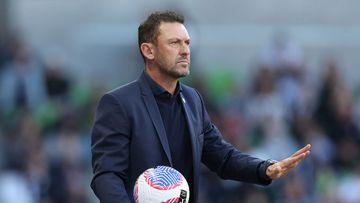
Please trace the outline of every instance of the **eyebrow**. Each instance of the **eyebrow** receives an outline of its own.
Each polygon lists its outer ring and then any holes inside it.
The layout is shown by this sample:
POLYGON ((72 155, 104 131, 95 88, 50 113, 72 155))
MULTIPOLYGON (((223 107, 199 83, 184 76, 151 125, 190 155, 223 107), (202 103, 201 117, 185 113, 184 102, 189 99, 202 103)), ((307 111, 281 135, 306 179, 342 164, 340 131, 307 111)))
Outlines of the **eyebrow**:
POLYGON ((192 39, 188 38, 184 40, 180 38, 171 38, 166 41, 183 41, 190 42, 191 40, 192 39))

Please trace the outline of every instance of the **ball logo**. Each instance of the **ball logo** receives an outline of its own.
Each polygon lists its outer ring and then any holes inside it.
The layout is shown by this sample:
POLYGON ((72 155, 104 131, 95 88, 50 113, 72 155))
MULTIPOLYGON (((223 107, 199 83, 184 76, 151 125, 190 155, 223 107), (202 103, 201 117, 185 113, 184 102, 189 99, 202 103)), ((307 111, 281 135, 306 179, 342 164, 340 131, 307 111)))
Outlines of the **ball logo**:
POLYGON ((135 184, 134 191, 134 198, 136 203, 189 203, 189 187, 187 182, 183 175, 179 172, 173 168, 165 166, 159 166, 157 167, 148 169, 141 174, 138 178, 135 184))

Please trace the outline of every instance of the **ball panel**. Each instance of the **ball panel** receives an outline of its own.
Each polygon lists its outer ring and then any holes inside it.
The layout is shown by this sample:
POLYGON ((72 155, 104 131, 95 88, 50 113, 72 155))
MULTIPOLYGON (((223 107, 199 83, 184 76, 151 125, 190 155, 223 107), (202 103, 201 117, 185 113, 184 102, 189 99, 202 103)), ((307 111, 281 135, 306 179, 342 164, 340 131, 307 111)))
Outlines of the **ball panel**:
POLYGON ((144 174, 145 179, 148 184, 152 187, 161 190, 169 190, 175 188, 179 186, 183 183, 184 179, 184 178, 179 172, 172 168, 163 166, 158 166, 160 167, 150 169, 145 171, 144 174))

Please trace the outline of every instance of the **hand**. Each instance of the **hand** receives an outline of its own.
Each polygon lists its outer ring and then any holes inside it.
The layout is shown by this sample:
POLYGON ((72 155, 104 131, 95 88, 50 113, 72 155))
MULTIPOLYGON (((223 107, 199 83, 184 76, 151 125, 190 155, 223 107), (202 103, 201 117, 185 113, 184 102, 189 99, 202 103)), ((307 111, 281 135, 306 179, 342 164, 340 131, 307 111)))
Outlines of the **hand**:
POLYGON ((310 154, 311 145, 309 144, 306 145, 306 146, 299 150, 289 157, 283 160, 269 166, 266 170, 266 175, 270 178, 274 180, 277 179, 286 174, 299 164, 298 163, 310 154))

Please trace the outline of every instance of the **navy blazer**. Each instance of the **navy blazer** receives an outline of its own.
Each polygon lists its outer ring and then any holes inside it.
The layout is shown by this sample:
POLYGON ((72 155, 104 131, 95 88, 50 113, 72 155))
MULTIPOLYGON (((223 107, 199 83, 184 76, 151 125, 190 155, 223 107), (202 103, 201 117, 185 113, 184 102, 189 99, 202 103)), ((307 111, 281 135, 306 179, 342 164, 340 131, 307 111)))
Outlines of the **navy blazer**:
MULTIPOLYGON (((106 93, 100 100, 97 109, 91 135, 92 164, 94 175, 91 185, 94 192, 102 203, 128 203, 133 202, 133 188, 137 177, 146 169, 160 165, 172 166, 172 160, 165 129, 162 120, 156 101, 143 72, 137 80, 106 93)), ((204 163, 209 169, 215 172, 222 178, 269 185, 270 181, 263 178, 266 169, 264 161, 242 153, 223 140, 221 133, 211 122, 206 110, 201 96, 195 89, 180 83, 182 88, 181 97, 187 123, 189 128, 193 162, 193 174, 192 195, 193 203, 197 203, 197 191, 199 186, 200 162, 204 163)))

